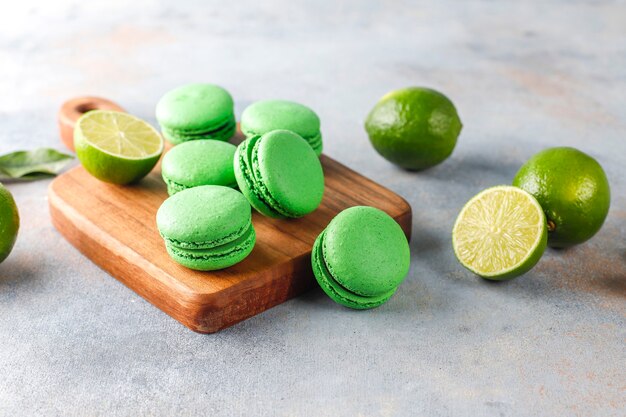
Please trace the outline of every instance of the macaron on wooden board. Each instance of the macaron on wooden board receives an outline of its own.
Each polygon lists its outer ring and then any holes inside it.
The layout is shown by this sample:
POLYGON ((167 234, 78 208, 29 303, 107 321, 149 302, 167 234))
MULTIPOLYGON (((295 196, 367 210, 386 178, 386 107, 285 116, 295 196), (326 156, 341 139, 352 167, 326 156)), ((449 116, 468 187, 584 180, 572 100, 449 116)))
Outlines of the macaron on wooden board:
MULTIPOLYGON (((176 263, 168 255, 162 239, 158 232, 155 219, 158 208, 168 196, 166 186, 161 177, 159 165, 145 178, 135 185, 119 186, 98 181, 79 166, 54 179, 49 188, 49 204, 53 224, 65 238, 88 258, 154 305, 192 330, 203 333, 212 333, 262 312, 295 296, 316 285, 311 266, 310 256, 313 244, 318 235, 336 214, 346 208, 357 205, 370 205, 385 211, 398 222, 408 237, 411 231, 411 207, 402 197, 322 154, 321 159, 325 177, 325 190, 322 204, 315 212, 298 219, 272 219, 253 212, 252 219, 257 235, 257 242, 251 254, 242 262, 223 270, 203 272, 191 270, 176 263)), ((239 132, 232 142, 240 142, 243 138, 239 132)))

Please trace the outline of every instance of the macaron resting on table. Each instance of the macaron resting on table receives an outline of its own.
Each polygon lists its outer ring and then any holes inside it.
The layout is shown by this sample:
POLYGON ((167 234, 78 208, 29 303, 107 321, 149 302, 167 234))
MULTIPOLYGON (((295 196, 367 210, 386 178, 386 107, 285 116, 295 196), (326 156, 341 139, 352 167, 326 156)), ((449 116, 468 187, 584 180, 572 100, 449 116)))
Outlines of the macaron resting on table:
POLYGON ((398 223, 386 213, 374 207, 356 206, 346 209, 337 215, 315 241, 311 257, 312 266, 316 279, 326 294, 337 303, 355 309, 367 309, 379 306, 388 300, 395 292, 408 273, 410 264, 410 251, 407 239, 398 223))
POLYGON ((320 129, 320 120, 317 114, 308 107, 295 102, 284 100, 262 100, 254 103, 247 107, 244 111, 241 118, 241 128, 244 134, 248 137, 264 134, 273 130, 282 129, 293 131, 305 139, 310 145, 318 156, 322 153, 323 148, 322 137, 320 129))
POLYGON ((239 192, 228 187, 208 185, 186 189, 177 193, 166 200, 158 210, 156 218, 158 230, 165 241, 167 252, 178 263, 189 268, 202 271, 223 269, 241 261, 249 255, 255 245, 255 233, 251 219, 251 207, 239 192))
POLYGON ((202 139, 212 139, 225 141, 231 138, 236 130, 236 122, 234 114, 234 102, 229 92, 217 85, 204 83, 193 83, 176 88, 165 94, 159 101, 156 108, 156 117, 162 129, 164 138, 173 144, 179 144, 186 141, 202 139))
POLYGON ((237 187, 233 166, 233 160, 236 149, 234 145, 227 142, 212 140, 198 140, 182 143, 172 148, 163 158, 161 168, 163 179, 167 186, 170 195, 188 188, 204 185, 219 185, 231 187, 237 187))
POLYGON ((324 191, 324 175, 321 164, 316 154, 303 138, 289 130, 275 130, 260 136, 250 137, 238 146, 234 161, 235 175, 240 189, 255 209, 266 216, 277 218, 297 218, 312 212, 320 205, 324 191))

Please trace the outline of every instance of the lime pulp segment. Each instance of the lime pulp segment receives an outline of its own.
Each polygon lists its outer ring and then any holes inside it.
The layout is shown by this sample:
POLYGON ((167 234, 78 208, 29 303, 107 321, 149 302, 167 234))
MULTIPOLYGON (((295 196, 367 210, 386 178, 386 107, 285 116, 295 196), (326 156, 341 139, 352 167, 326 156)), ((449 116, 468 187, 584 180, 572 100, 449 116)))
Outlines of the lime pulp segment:
POLYGON ((107 111, 93 111, 85 115, 80 121, 80 128, 86 141, 96 148, 113 155, 131 159, 142 159, 154 156, 162 151, 163 142, 159 134, 154 128, 144 121, 126 113, 107 111))
POLYGON ((541 206, 530 194, 516 187, 508 186, 497 186, 486 190, 473 197, 464 207, 456 220, 453 230, 453 245, 456 256, 466 268, 483 277, 495 279, 517 275, 516 272, 522 273, 534 266, 545 249, 546 231, 546 220, 541 206))

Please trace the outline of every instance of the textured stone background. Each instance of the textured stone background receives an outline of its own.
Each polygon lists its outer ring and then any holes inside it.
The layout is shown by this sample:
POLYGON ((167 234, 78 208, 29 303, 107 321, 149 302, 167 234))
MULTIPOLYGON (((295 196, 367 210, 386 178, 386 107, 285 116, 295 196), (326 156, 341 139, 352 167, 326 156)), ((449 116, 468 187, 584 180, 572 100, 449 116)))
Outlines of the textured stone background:
POLYGON ((132 112, 153 122, 155 102, 169 88, 191 81, 211 81, 227 87, 236 99, 238 117, 245 106, 257 99, 279 97, 300 101, 313 107, 321 116, 327 154, 400 193, 414 208, 411 273, 391 302, 373 311, 357 312, 338 307, 318 289, 215 335, 196 335, 153 307, 79 254, 50 225, 46 198, 47 182, 8 184, 20 207, 23 225, 14 252, 0 267, 0 415, 98 415, 411 416, 537 416, 541 415, 620 416, 626 413, 625 390, 626 370, 626 4, 618 1, 428 2, 357 1, 177 2, 136 0, 131 2, 13 2, 0 13, 0 152, 39 146, 61 147, 56 130, 56 111, 64 99, 92 93, 114 99, 132 112), (549 250, 533 272, 510 282, 495 284, 478 279, 461 268, 451 250, 450 233, 455 216, 468 198, 488 186, 510 182, 519 166, 536 151, 554 145, 573 145, 596 157, 606 169, 613 190, 612 207, 604 228, 593 240, 567 251, 549 250), (455 101, 465 126, 453 156, 437 168, 418 174, 400 171, 374 153, 361 126, 368 111, 387 90, 410 85, 427 85, 442 90, 455 101))

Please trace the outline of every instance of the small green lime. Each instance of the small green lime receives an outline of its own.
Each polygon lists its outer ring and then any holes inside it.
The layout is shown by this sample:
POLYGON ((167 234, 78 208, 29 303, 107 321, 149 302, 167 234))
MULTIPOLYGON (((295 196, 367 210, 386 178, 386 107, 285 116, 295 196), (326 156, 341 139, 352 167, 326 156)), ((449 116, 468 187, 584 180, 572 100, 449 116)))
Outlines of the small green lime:
POLYGON ((604 170, 594 158, 576 149, 569 147, 558 147, 541 151, 528 160, 517 173, 513 181, 513 185, 521 188, 532 194, 542 206, 548 220, 548 245, 552 247, 568 247, 588 240, 599 231, 608 213, 610 204, 610 187, 604 170))
POLYGON ((4 261, 10 253, 15 242, 19 228, 19 215, 17 207, 11 193, 0 183, 0 262, 4 261))
POLYGON ((457 258, 463 266, 481 277, 492 280, 500 280, 509 279, 526 273, 537 263, 545 251, 547 240, 546 221, 542 208, 532 195, 516 187, 508 186, 497 186, 482 191, 467 202, 458 216, 453 228, 452 237, 453 248, 457 258))
POLYGON ((90 174, 103 181, 118 184, 126 184, 138 181, 150 172, 158 161, 162 153, 164 145, 163 139, 155 129, 146 122, 138 118, 123 112, 95 110, 84 114, 76 123, 74 131, 74 143, 77 156, 83 166, 90 174))
POLYGON ((381 99, 371 111, 366 119, 365 128, 372 144, 379 154, 391 162, 409 170, 421 170, 431 167, 440 163, 450 156, 456 144, 458 136, 463 126, 454 105, 446 96, 434 90, 420 87, 410 87, 390 92, 381 99))

